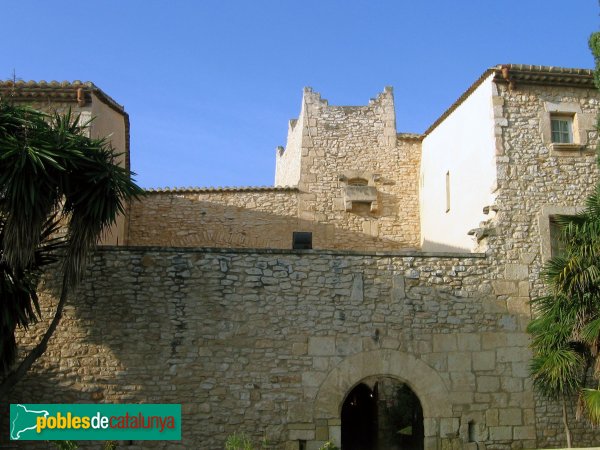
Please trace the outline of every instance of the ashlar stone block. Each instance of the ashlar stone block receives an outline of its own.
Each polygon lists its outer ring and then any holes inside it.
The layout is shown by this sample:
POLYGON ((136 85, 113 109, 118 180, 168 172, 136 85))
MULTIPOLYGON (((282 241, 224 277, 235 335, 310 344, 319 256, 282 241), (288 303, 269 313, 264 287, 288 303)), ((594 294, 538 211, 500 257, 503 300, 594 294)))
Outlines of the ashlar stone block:
POLYGON ((486 425, 489 427, 495 426, 499 425, 499 410, 497 409, 488 409, 485 414, 486 414, 486 425))
POLYGON ((471 371, 471 353, 467 352, 453 352, 448 355, 448 370, 451 371, 456 372, 471 371))
POLYGON ((442 352, 457 351, 457 344, 456 335, 448 334, 437 334, 433 336, 433 352, 442 352))
POLYGON ((489 428, 489 434, 490 440, 495 441, 503 441, 512 440, 512 427, 508 426, 494 426, 489 428))
POLYGON ((315 439, 315 430, 296 430, 290 429, 289 432, 289 439, 292 440, 311 440, 315 439))
POLYGON ((497 362, 514 362, 527 361, 530 355, 526 348, 520 347, 506 347, 502 348, 497 348, 497 362))
POLYGON ((527 280, 529 273, 529 269, 527 265, 521 264, 505 264, 505 278, 508 280, 527 280))
POLYGON ((522 414, 521 409, 517 408, 508 408, 506 409, 499 409, 499 423, 502 427, 502 425, 522 425, 522 414))
POLYGON ((493 280, 492 285, 495 295, 510 295, 518 292, 518 287, 516 281, 498 280, 493 280))
POLYGON ((308 354, 314 356, 335 356, 335 337, 310 337, 308 341, 308 354))
POLYGON ((481 343, 479 334, 471 333, 468 334, 465 333, 457 335, 458 345, 458 350, 462 351, 466 350, 471 351, 478 351, 481 347, 481 343))
POLYGON ((299 423, 312 421, 313 417, 313 410, 310 404, 306 403, 291 403, 288 408, 287 417, 288 422, 292 423, 297 422, 299 423))
POLYGON ((499 377, 495 376, 478 376, 477 379, 477 387, 479 392, 497 392, 500 387, 499 377))
POLYGON ((536 434, 534 426, 516 426, 513 430, 513 438, 516 440, 531 440, 536 439, 536 434))
POLYGON ((460 423, 459 418, 440 418, 440 434, 442 437, 451 436, 457 436, 459 431, 459 427, 460 423))
POLYGON ((495 369, 496 363, 496 353, 492 350, 487 351, 482 351, 473 353, 472 360, 473 370, 478 371, 482 371, 491 370, 495 369))

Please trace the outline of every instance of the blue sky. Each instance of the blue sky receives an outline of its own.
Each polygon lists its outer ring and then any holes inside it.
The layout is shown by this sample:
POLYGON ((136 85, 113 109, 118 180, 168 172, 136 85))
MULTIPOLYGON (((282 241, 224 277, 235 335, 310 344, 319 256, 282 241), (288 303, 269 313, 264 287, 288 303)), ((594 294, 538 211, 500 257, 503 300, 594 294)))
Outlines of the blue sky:
POLYGON ((396 0, 201 0, 106 0, 93 2, 22 0, 2 3, 0 79, 11 78, 14 70, 18 79, 92 81, 126 108, 131 118, 132 167, 143 187, 228 186, 273 185, 276 146, 285 144, 288 120, 299 114, 303 86, 311 86, 332 104, 364 105, 387 85, 394 86, 398 132, 423 132, 487 68, 502 62, 592 68, 593 61, 586 44, 590 33, 599 29, 597 0, 410 1, 396 0))

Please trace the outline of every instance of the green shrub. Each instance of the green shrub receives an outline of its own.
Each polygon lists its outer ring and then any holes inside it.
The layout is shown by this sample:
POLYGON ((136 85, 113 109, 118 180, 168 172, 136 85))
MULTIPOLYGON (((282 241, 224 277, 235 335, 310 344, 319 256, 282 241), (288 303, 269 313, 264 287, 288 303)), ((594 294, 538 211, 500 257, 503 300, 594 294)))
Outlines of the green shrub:
POLYGON ((239 434, 235 433, 232 435, 228 436, 225 445, 225 450, 254 450, 252 443, 248 437, 243 433, 239 434))

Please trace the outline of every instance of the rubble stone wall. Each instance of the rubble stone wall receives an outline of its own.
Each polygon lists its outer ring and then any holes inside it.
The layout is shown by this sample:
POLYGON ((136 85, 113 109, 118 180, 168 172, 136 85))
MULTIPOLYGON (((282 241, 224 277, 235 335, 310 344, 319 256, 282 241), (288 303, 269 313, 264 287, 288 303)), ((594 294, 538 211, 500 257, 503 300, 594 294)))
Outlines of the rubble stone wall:
MULTIPOLYGON (((521 85, 509 89, 507 84, 498 83, 498 94, 494 99, 495 108, 501 108, 505 120, 498 131, 497 150, 497 182, 496 213, 491 213, 487 226, 491 234, 480 243, 498 269, 489 274, 495 294, 506 299, 509 309, 523 308, 523 314, 530 314, 528 301, 545 293, 543 281, 539 276, 543 265, 541 246, 544 239, 549 240, 548 214, 543 211, 572 211, 574 207, 583 206, 588 195, 592 193, 599 176, 595 152, 597 136, 593 120, 600 104, 598 91, 590 89, 521 85), (576 103, 580 109, 578 118, 588 141, 579 149, 555 153, 550 143, 544 141, 543 129, 548 102, 558 105, 576 103)), ((536 427, 539 447, 565 446, 561 405, 536 395, 536 427)), ((577 438, 589 443, 592 433, 584 422, 575 421, 571 413, 571 425, 577 438)))
MULTIPOLYGON (((456 436, 466 443, 469 421, 474 424, 478 441, 501 448, 534 447, 536 436, 533 392, 528 377, 528 338, 523 329, 528 317, 509 311, 504 300, 493 294, 492 284, 487 278, 490 262, 483 255, 333 252, 324 251, 222 250, 108 247, 97 252, 81 289, 73 296, 57 334, 35 368, 10 397, 21 402, 132 402, 181 403, 183 407, 183 442, 145 442, 145 448, 222 448, 227 435, 242 430, 258 439, 264 434, 280 448, 297 449, 300 441, 306 441, 309 449, 315 449, 327 439, 340 440, 340 408, 349 390, 364 378, 388 375, 410 385, 424 408, 426 449, 440 448, 446 436, 456 436)), ((52 306, 45 302, 44 319, 50 318, 52 306)), ((20 336, 25 346, 31 340, 30 334, 20 336)))

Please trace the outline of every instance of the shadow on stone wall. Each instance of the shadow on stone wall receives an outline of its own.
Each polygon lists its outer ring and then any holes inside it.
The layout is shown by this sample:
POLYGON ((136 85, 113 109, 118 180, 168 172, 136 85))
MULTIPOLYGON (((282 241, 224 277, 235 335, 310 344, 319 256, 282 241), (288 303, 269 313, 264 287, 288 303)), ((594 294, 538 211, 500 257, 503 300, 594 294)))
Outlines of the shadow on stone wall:
POLYGON ((381 234, 393 235, 394 231, 401 234, 398 226, 390 230, 386 228, 390 222, 382 221, 380 213, 344 212, 348 217, 348 225, 357 230, 345 229, 333 224, 303 219, 296 217, 297 211, 287 212, 291 215, 280 214, 190 198, 172 196, 155 202, 134 204, 132 208, 132 216, 129 227, 129 246, 207 247, 232 248, 259 248, 292 249, 292 232, 297 231, 308 231, 313 233, 313 248, 355 250, 377 250, 414 249, 414 239, 404 239, 401 235, 396 238, 379 238, 381 234))
MULTIPOLYGON (((186 424, 182 443, 147 443, 146 448, 180 448, 200 445, 204 448, 222 448, 226 435, 235 431, 247 431, 258 441, 264 432, 275 442, 286 442, 292 405, 311 405, 320 385, 330 371, 351 355, 385 349, 416 355, 427 365, 443 374, 452 368, 447 352, 456 353, 456 370, 463 371, 462 358, 479 362, 477 351, 484 345, 507 353, 523 343, 517 319, 491 300, 491 285, 479 275, 489 269, 489 260, 480 257, 446 256, 333 254, 328 252, 247 251, 194 249, 115 247, 96 251, 81 289, 74 295, 46 355, 35 366, 36 373, 19 384, 10 400, 25 403, 89 401, 112 403, 182 403, 186 424)), ((445 377, 457 390, 473 388, 477 376, 445 377)), ((508 371, 525 362, 510 353, 508 362, 498 362, 498 371, 508 371)), ((45 306, 44 318, 52 317, 52 307, 45 306)), ((486 370, 495 370, 486 359, 481 361, 486 370)), ((301 420, 312 422, 310 414, 301 420)), ((47 326, 43 322, 34 332, 47 326)))
POLYGON ((453 253, 451 252, 457 253, 455 252, 462 253, 471 252, 472 249, 455 246, 449 245, 445 243, 437 242, 429 240, 424 240, 422 244, 422 250, 426 252, 446 252, 453 253))

